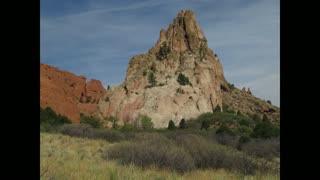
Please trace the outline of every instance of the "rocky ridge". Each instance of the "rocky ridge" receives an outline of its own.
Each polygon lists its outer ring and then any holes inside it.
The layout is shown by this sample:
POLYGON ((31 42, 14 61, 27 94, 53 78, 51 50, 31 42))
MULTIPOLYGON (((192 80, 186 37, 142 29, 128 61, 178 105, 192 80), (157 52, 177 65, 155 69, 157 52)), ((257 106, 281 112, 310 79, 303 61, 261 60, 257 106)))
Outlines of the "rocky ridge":
POLYGON ((80 114, 89 115, 95 115, 98 109, 98 104, 102 97, 106 94, 106 90, 104 89, 100 81, 93 79, 86 83, 86 78, 83 76, 77 76, 69 72, 60 70, 58 68, 48 65, 44 64, 40 64, 40 107, 44 108, 51 107, 54 111, 58 113, 66 116, 70 119, 75 123, 79 123, 80 119, 80 114))

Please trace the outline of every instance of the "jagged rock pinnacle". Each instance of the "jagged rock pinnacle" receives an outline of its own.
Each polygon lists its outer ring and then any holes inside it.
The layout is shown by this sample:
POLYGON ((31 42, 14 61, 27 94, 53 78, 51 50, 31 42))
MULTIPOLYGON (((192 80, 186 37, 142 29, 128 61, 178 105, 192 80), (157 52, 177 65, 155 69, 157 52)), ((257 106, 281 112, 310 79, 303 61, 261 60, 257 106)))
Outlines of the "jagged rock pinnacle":
POLYGON ((147 115, 152 118, 156 127, 165 127, 171 118, 177 124, 182 118, 187 119, 194 118, 205 112, 212 112, 218 104, 222 108, 222 96, 220 86, 224 79, 223 71, 221 63, 210 48, 208 48, 207 41, 199 25, 196 20, 195 15, 191 10, 181 10, 166 30, 160 30, 160 36, 156 44, 150 49, 148 53, 135 56, 131 59, 128 67, 125 81, 120 86, 109 91, 107 96, 111 101, 104 103, 100 103, 100 108, 105 118, 111 115, 118 117, 124 123, 129 123, 133 121, 138 120, 141 115, 147 115), (179 77, 184 79, 188 79, 188 83, 182 83, 178 81, 179 77), (151 84, 149 78, 153 79, 151 84))
MULTIPOLYGON (((183 52, 187 50, 195 53, 199 53, 200 49, 208 49, 207 42, 203 32, 200 27, 196 20, 194 12, 190 10, 181 10, 178 14, 176 18, 174 19, 172 24, 170 24, 167 30, 162 29, 160 32, 160 36, 155 46, 149 50, 150 53, 156 53, 164 42, 169 46, 170 50, 179 53, 183 52)), ((212 50, 211 53, 213 55, 212 50)))

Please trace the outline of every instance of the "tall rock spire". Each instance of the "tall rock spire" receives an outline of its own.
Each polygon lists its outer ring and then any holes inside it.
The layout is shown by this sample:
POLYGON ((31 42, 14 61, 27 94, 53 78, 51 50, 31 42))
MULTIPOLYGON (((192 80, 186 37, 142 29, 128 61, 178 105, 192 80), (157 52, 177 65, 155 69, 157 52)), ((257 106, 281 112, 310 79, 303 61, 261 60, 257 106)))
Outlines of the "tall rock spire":
POLYGON ((107 95, 110 101, 105 103, 100 103, 100 107, 101 111, 105 117, 112 115, 118 117, 124 123, 129 123, 133 121, 138 120, 141 115, 147 115, 151 117, 156 127, 166 127, 170 118, 177 124, 182 118, 187 119, 194 118, 205 112, 212 112, 216 106, 222 107, 222 94, 220 89, 221 83, 225 83, 222 66, 218 58, 208 46, 207 41, 204 34, 196 20, 195 15, 191 10, 181 10, 169 26, 167 30, 162 29, 158 40, 154 46, 145 54, 134 56, 130 61, 128 67, 125 81, 119 86, 110 90, 107 95), (152 76, 152 83, 150 83, 150 76, 152 76))

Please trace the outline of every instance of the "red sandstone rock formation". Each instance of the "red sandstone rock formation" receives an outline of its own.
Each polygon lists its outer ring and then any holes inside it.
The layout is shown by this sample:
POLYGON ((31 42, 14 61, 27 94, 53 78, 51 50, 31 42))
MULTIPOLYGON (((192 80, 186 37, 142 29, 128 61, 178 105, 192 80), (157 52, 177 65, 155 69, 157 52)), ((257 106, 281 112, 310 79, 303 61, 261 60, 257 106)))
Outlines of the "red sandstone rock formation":
POLYGON ((86 83, 86 78, 82 76, 77 76, 69 72, 61 70, 55 67, 41 63, 40 68, 40 106, 43 108, 47 107, 51 107, 54 111, 58 113, 66 116, 74 122, 79 124, 80 117, 80 113, 87 115, 91 115, 95 113, 98 107, 98 103, 102 97, 106 94, 106 90, 103 87, 100 81, 94 79, 86 83))

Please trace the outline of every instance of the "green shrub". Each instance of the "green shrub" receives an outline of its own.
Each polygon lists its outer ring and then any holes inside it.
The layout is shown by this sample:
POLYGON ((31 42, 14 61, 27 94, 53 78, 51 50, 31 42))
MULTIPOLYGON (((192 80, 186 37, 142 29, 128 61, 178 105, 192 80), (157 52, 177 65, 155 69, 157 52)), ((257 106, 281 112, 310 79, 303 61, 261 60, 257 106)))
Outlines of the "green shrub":
POLYGON ((269 122, 269 120, 267 116, 265 115, 267 114, 263 114, 263 116, 262 121, 265 122, 269 122))
POLYGON ((236 88, 235 87, 234 84, 227 83, 228 87, 232 90, 236 88))
POLYGON ((252 134, 251 132, 251 137, 256 138, 262 138, 266 139, 267 138, 276 137, 280 135, 280 129, 277 127, 276 127, 268 121, 264 121, 262 122, 257 124, 253 130, 252 134))
POLYGON ((188 85, 192 86, 192 85, 189 80, 188 77, 187 78, 184 74, 180 73, 178 76, 177 81, 180 85, 188 85))
POLYGON ((217 105, 214 110, 214 112, 221 112, 221 107, 218 105, 217 105))
POLYGON ((203 129, 207 130, 210 126, 210 124, 209 120, 203 120, 201 124, 201 129, 203 129))
POLYGON ((107 97, 103 100, 105 100, 105 102, 109 102, 110 101, 109 97, 107 97))
POLYGON ((265 101, 270 104, 272 104, 270 100, 265 101))
POLYGON ((241 125, 241 126, 237 128, 237 132, 241 135, 250 135, 253 131, 253 129, 247 126, 241 125))
POLYGON ((168 124, 168 130, 172 130, 176 128, 174 123, 171 119, 168 124))
POLYGON ((253 121, 257 123, 262 121, 258 114, 254 114, 252 117, 253 121))
POLYGON ((185 119, 182 119, 179 124, 179 128, 181 129, 185 129, 187 127, 186 124, 185 119))
POLYGON ((126 124, 120 127, 122 128, 118 129, 121 131, 132 131, 136 130, 136 127, 134 125, 130 124, 126 124))
POLYGON ((179 88, 176 90, 176 93, 184 94, 185 92, 183 89, 179 88))
POLYGON ((101 120, 98 118, 97 118, 90 116, 81 116, 80 119, 80 123, 83 124, 87 124, 94 128, 101 128, 103 124, 102 120, 101 120))
POLYGON ((158 53, 156 55, 157 59, 161 61, 162 60, 167 59, 167 55, 170 53, 170 49, 167 44, 166 42, 163 42, 160 47, 160 49, 158 53))
POLYGON ((86 103, 89 103, 91 100, 91 96, 88 96, 86 100, 86 103))
POLYGON ((151 87, 153 87, 157 84, 156 77, 155 77, 153 72, 150 72, 148 78, 148 83, 149 83, 151 87))
POLYGON ((251 118, 243 116, 238 118, 240 118, 238 121, 239 125, 250 127, 254 127, 255 125, 255 123, 251 118))
POLYGON ((246 135, 242 135, 244 136, 241 136, 239 140, 239 144, 243 144, 249 142, 250 142, 251 138, 250 140, 250 136, 246 135))
POLYGON ((113 116, 109 116, 107 120, 112 123, 112 128, 115 128, 113 129, 117 128, 117 122, 120 120, 118 118, 113 116))
POLYGON ((48 107, 44 109, 40 107, 40 130, 43 131, 48 131, 55 130, 57 126, 59 126, 65 124, 70 124, 72 123, 70 119, 69 119, 65 116, 56 114, 50 107, 48 107))
POLYGON ((234 133, 231 129, 226 126, 226 125, 223 124, 217 129, 216 134, 225 134, 234 135, 234 133))
POLYGON ((154 125, 151 118, 145 115, 143 116, 142 116, 140 120, 142 128, 145 130, 148 130, 153 129, 153 125, 154 125))

